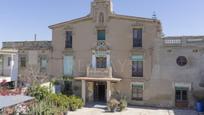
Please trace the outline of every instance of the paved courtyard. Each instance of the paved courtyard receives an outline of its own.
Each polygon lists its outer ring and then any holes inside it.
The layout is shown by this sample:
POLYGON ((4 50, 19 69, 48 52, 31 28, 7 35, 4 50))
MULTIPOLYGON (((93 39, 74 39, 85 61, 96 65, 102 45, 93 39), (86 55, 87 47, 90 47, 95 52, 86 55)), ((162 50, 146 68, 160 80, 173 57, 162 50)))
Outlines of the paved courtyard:
POLYGON ((106 106, 102 105, 93 105, 95 106, 85 107, 82 109, 78 110, 74 112, 69 112, 69 115, 198 115, 198 113, 192 110, 170 110, 164 109, 152 108, 148 108, 132 107, 128 107, 127 110, 126 110, 122 112, 117 112, 113 113, 109 112, 106 110, 106 106))

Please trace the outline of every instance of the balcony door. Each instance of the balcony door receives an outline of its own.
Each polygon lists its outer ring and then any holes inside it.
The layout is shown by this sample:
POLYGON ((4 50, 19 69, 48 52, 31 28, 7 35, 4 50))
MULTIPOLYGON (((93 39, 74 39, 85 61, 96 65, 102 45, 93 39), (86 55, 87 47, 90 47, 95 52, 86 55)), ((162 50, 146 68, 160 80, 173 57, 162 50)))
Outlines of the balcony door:
POLYGON ((180 108, 184 108, 188 107, 188 88, 182 88, 178 87, 180 88, 176 88, 175 93, 175 103, 176 107, 180 108))
POLYGON ((106 68, 107 66, 107 58, 105 57, 96 57, 96 67, 99 68, 106 68))
POLYGON ((66 56, 65 54, 64 59, 64 75, 67 76, 72 76, 73 74, 73 69, 74 63, 73 56, 66 56))

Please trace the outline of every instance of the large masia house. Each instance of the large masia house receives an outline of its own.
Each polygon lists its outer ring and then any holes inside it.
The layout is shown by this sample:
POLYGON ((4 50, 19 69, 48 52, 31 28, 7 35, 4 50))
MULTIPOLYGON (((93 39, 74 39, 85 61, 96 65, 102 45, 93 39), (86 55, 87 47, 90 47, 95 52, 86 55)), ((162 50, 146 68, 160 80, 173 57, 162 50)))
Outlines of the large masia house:
MULTIPOLYGON (((81 96, 85 102, 102 101, 106 101, 113 97, 125 96, 127 99, 129 104, 168 107, 192 107, 197 97, 204 94, 204 88, 201 87, 204 85, 204 37, 200 36, 162 37, 162 29, 160 21, 154 18, 145 18, 121 15, 115 14, 112 9, 112 4, 111 0, 94 0, 91 4, 91 12, 87 16, 49 26, 52 31, 52 43, 48 49, 38 49, 38 52, 48 53, 44 61, 35 61, 37 62, 45 64, 48 75, 58 77, 63 75, 68 77, 73 76, 74 78, 73 89, 75 94, 81 96)), ((18 51, 30 55, 36 54, 36 59, 31 56, 24 56, 23 61, 19 60, 19 65, 26 65, 20 63, 25 63, 30 60, 29 57, 33 60, 37 59, 39 53, 33 53, 35 49, 27 49, 26 51, 22 48, 18 51)), ((3 42, 3 49, 15 48, 15 43, 7 42, 3 42)))

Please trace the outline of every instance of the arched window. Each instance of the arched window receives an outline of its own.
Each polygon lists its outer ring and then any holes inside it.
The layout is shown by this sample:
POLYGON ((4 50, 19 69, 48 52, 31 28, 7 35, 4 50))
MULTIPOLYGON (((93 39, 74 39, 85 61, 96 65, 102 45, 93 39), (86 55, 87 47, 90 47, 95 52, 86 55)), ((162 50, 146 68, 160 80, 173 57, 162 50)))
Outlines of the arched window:
POLYGON ((99 15, 99 23, 103 24, 104 22, 104 14, 101 12, 99 15))

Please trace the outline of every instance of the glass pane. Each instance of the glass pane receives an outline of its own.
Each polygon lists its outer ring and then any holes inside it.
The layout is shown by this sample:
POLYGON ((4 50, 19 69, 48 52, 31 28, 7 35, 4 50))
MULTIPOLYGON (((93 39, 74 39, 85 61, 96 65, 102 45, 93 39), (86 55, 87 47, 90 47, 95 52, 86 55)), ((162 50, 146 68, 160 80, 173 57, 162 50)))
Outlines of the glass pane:
POLYGON ((132 64, 132 76, 138 77, 142 77, 143 75, 143 61, 133 61, 132 64))
POLYGON ((106 57, 96 57, 96 64, 97 68, 106 68, 106 63, 107 65, 106 61, 106 57))
POLYGON ((72 48, 72 32, 71 31, 67 31, 66 34, 65 47, 66 48, 72 48))
POLYGON ((182 100, 185 101, 187 100, 187 92, 188 91, 184 90, 182 92, 182 100))
POLYGON ((140 28, 136 28, 138 29, 133 29, 133 47, 142 47, 142 29, 140 28))
POLYGON ((181 100, 181 91, 180 90, 176 90, 176 100, 181 100))
POLYGON ((21 57, 20 59, 20 63, 21 67, 26 67, 26 57, 21 57))
POLYGON ((98 38, 96 39, 101 40, 105 40, 105 30, 98 30, 98 38))
POLYGON ((8 66, 12 65, 11 64, 11 57, 8 57, 8 66))
POLYGON ((143 86, 135 84, 133 84, 132 87, 132 98, 138 100, 142 100, 143 96, 143 86))
POLYGON ((41 66, 42 68, 46 68, 47 66, 47 60, 46 59, 42 59, 41 62, 41 66))

